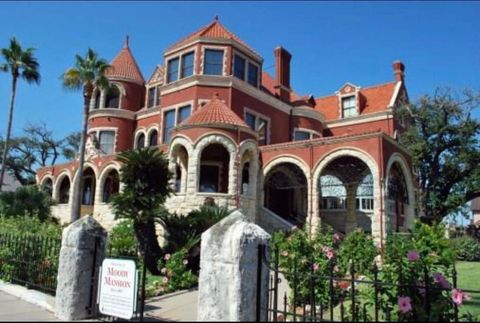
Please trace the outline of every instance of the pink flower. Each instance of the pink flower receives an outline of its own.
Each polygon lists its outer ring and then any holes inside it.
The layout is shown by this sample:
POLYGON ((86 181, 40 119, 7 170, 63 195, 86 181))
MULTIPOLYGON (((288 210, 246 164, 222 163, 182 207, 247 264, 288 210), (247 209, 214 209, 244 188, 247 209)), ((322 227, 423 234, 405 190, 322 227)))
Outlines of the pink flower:
POLYGON ((167 270, 165 267, 161 269, 161 273, 164 274, 168 271, 167 270))
POLYGON ((450 284, 446 278, 440 273, 435 273, 433 277, 434 277, 435 282, 436 282, 443 288, 448 289, 450 288, 450 284))
POLYGON ((406 296, 404 297, 399 297, 398 300, 399 311, 403 314, 405 314, 411 311, 412 309, 411 301, 410 297, 406 296))
POLYGON ((470 295, 464 292, 463 292, 459 289, 453 289, 452 292, 452 298, 453 302, 457 305, 462 305, 464 301, 466 301, 471 300, 471 299, 470 295))
POLYGON ((171 256, 168 252, 166 255, 165 253, 164 259, 168 261, 171 257, 171 256))
POLYGON ((414 250, 410 250, 409 252, 408 250, 407 257, 409 261, 416 261, 420 259, 420 256, 418 251, 414 250))
POLYGON ((416 283, 419 292, 421 295, 425 295, 426 291, 425 287, 425 283, 423 282, 417 282, 417 285, 416 283))
POLYGON ((289 255, 288 251, 284 250, 286 251, 283 251, 282 255, 285 257, 287 257, 289 255))
POLYGON ((326 255, 326 256, 329 260, 332 259, 335 255, 333 250, 328 250, 330 251, 327 251, 325 255, 326 255))
POLYGON ((313 271, 317 271, 319 268, 320 267, 318 263, 314 263, 313 266, 313 271))
POLYGON ((334 235, 333 233, 333 242, 336 243, 340 241, 341 239, 339 235, 340 234, 335 233, 334 235))
POLYGON ((334 272, 336 273, 340 271, 339 267, 336 265, 335 265, 333 269, 334 272))
POLYGON ((168 277, 165 277, 162 279, 163 283, 167 283, 169 281, 168 277))
POLYGON ((184 259, 183 262, 184 265, 187 265, 188 264, 188 260, 186 259, 184 259))

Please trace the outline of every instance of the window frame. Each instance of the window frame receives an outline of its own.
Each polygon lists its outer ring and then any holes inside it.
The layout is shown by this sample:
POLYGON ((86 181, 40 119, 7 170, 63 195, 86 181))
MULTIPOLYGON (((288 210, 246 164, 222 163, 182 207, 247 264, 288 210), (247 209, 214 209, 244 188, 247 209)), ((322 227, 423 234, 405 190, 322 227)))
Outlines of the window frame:
POLYGON ((184 53, 180 54, 180 75, 179 79, 183 79, 195 75, 195 50, 191 49, 193 50, 187 51, 184 53), (192 74, 185 76, 184 73, 184 67, 185 69, 184 62, 184 57, 191 54, 192 56, 192 74))
POLYGON ((346 118, 350 118, 359 116, 358 105, 358 97, 356 93, 352 94, 349 94, 340 96, 340 103, 341 113, 342 119, 346 118), (346 109, 345 108, 344 101, 345 101, 353 98, 354 105, 349 107, 348 106, 348 111, 355 111, 355 115, 348 115, 348 117, 345 113, 346 109))
POLYGON ((167 61, 166 77, 166 84, 169 84, 175 82, 179 80, 180 64, 180 56, 177 55, 177 56, 169 58, 167 61), (178 61, 176 77, 174 80, 170 79, 169 80, 170 75, 174 75, 169 70, 172 61, 173 61, 176 60, 178 61))
POLYGON ((112 155, 117 153, 117 146, 118 128, 114 127, 93 127, 95 128, 88 129, 87 135, 89 135, 94 134, 96 139, 98 140, 98 147, 94 147, 103 155, 107 155, 100 150, 100 132, 107 131, 108 131, 114 132, 113 143, 113 150, 112 155))
MULTIPOLYGON (((255 129, 251 129, 258 134, 259 120, 261 119, 265 120, 267 123, 266 132, 267 132, 265 140, 265 143, 262 143, 262 145, 269 145, 271 141, 271 118, 247 107, 244 107, 244 116, 243 120, 244 120, 246 124, 246 117, 247 113, 252 115, 255 116, 255 129)), ((249 124, 249 126, 250 130, 251 128, 249 124)))
POLYGON ((261 81, 261 64, 259 64, 255 61, 244 55, 240 52, 236 50, 234 50, 232 56, 232 76, 248 84, 249 85, 254 87, 258 89, 260 87, 261 81), (235 76, 235 56, 237 56, 241 58, 245 61, 244 74, 244 75, 243 79, 239 78, 235 76), (252 85, 248 80, 249 70, 251 64, 257 68, 257 82, 256 86, 252 85))
POLYGON ((167 144, 164 139, 165 139, 165 123, 164 125, 165 118, 165 114, 171 111, 175 111, 174 118, 174 125, 172 129, 178 125, 178 120, 179 110, 188 106, 190 106, 190 114, 187 118, 191 116, 193 112, 193 101, 186 101, 176 105, 167 107, 164 109, 162 109, 162 115, 161 128, 159 131, 159 135, 162 141, 158 144, 167 144))
POLYGON ((223 163, 220 161, 200 161, 198 179, 198 184, 197 193, 210 194, 228 194, 228 185, 227 188, 227 192, 221 192, 219 191, 221 187, 222 182, 223 168, 223 163), (217 188, 217 192, 210 192, 202 191, 200 190, 201 184, 201 179, 202 166, 213 166, 218 168, 217 188))
POLYGON ((201 51, 200 68, 202 76, 203 75, 213 77, 219 77, 226 76, 226 64, 228 48, 225 46, 220 46, 204 45, 206 46, 202 46, 201 51), (223 51, 222 68, 221 73, 220 75, 212 74, 205 74, 205 65, 206 51, 208 50, 223 51))

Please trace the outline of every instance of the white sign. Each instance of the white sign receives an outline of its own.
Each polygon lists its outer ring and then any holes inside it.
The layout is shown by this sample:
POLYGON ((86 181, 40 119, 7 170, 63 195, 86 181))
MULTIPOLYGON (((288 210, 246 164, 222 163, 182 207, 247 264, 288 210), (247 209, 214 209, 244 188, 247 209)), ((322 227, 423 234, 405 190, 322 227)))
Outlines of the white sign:
POLYGON ((136 266, 134 260, 114 259, 108 258, 103 260, 100 276, 99 299, 99 309, 102 314, 113 316, 126 319, 131 319, 133 315, 135 308, 137 289, 137 281, 136 266))

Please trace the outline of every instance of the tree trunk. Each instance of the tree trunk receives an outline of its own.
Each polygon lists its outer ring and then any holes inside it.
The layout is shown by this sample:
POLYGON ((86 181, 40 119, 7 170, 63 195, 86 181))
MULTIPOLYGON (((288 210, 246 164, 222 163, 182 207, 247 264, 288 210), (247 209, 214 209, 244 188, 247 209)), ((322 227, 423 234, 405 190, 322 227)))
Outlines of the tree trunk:
POLYGON ((6 163, 8 152, 8 147, 10 139, 13 120, 13 115, 15 96, 16 94, 17 78, 14 74, 12 77, 12 91, 10 103, 9 114, 8 121, 7 132, 4 144, 4 149, 2 159, 2 164, 0 174, 0 192, 2 191, 4 179, 4 175, 6 170, 6 163))
POLYGON ((155 228, 155 224, 153 220, 149 220, 146 222, 142 222, 134 220, 134 228, 137 240, 140 246, 141 253, 145 260, 145 265, 146 267, 152 275, 161 275, 157 265, 157 261, 159 260, 162 255, 162 250, 159 245, 158 242, 155 228))
POLYGON ((79 162, 77 172, 75 179, 72 201, 71 222, 78 220, 80 216, 82 197, 83 172, 85 152, 85 148, 88 125, 89 111, 90 100, 93 90, 93 86, 87 84, 84 87, 83 94, 84 92, 84 102, 83 125, 81 135, 79 155, 79 162))

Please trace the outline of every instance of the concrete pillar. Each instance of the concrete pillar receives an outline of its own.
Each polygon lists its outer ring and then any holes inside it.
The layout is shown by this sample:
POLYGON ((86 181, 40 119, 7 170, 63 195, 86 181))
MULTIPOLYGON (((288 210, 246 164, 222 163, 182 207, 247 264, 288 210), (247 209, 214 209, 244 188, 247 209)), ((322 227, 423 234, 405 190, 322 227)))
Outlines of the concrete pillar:
POLYGON ((104 257, 107 234, 104 228, 91 216, 85 216, 74 222, 64 229, 62 236, 62 243, 60 254, 57 282, 55 314, 59 319, 68 321, 85 319, 89 317, 88 309, 90 305, 92 284, 91 285, 92 271, 98 276, 98 269, 104 257), (97 240, 97 249, 95 247, 97 240))
MULTIPOLYGON (((269 252, 268 247, 270 235, 261 228, 255 224, 248 222, 246 217, 240 211, 236 211, 202 234, 198 305, 197 321, 252 321, 256 320, 257 300, 257 283, 258 245, 265 245, 267 263, 263 262, 262 267, 260 304, 265 309, 267 305, 268 279, 269 271, 268 266, 269 252)), ((265 311, 262 311, 261 321, 266 321, 265 311)))

